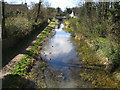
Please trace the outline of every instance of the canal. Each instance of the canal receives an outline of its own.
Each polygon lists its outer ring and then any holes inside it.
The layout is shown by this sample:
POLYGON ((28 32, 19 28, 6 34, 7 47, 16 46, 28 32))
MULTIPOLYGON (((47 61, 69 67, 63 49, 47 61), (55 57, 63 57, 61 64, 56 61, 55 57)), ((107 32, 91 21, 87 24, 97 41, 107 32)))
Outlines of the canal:
MULTIPOLYGON (((56 24, 55 32, 56 34, 51 38, 45 41, 42 46, 42 50, 40 52, 40 57, 42 57, 42 61, 40 59, 37 63, 30 74, 34 80, 32 80, 36 83, 33 85, 31 84, 26 87, 42 87, 42 86, 46 88, 93 88, 100 87, 98 88, 109 87, 107 88, 116 87, 114 88, 118 87, 118 84, 117 84, 110 79, 111 76, 106 73, 103 69, 103 68, 99 70, 100 69, 93 69, 85 67, 85 65, 82 61, 82 57, 81 56, 76 53, 78 53, 76 48, 78 48, 78 47, 73 39, 73 38, 70 33, 67 32, 62 29, 64 26, 64 24, 62 23, 57 25, 56 24), (41 62, 46 62, 45 63, 45 67, 42 67, 43 72, 42 73, 44 74, 41 74, 41 62), (100 85, 99 87, 99 83, 103 83, 100 85), (90 82, 91 80, 92 78, 92 82, 90 82), (101 79, 103 82, 100 81, 101 79), (40 86, 38 85, 39 83, 40 85, 40 86), (111 83, 106 83, 109 82, 111 83), (99 76, 99 80, 98 79, 99 76), (98 86, 97 84, 98 82, 98 86), (104 82, 104 86, 103 84, 104 82), (86 78, 83 78, 84 77, 86 78)), ((100 65, 96 65, 94 66, 96 67, 103 67, 100 65)), ((95 65, 90 65, 88 66, 93 66, 95 65)))
MULTIPOLYGON (((93 86, 89 83, 90 82, 85 81, 81 78, 79 74, 81 70, 82 65, 81 58, 81 57, 77 55, 77 53, 75 49, 75 47, 72 42, 71 39, 72 38, 70 33, 66 32, 63 30, 62 29, 64 26, 64 24, 60 23, 62 24, 56 25, 55 32, 57 33, 50 39, 43 43, 43 47, 41 51, 41 55, 44 62, 45 61, 47 64, 47 66, 45 70, 44 71, 44 78, 46 85, 47 88, 80 88, 89 88, 93 86)), ((34 71, 38 71, 39 74, 39 61, 37 66, 38 66, 34 71)), ((38 77, 35 78, 39 79, 38 77)))

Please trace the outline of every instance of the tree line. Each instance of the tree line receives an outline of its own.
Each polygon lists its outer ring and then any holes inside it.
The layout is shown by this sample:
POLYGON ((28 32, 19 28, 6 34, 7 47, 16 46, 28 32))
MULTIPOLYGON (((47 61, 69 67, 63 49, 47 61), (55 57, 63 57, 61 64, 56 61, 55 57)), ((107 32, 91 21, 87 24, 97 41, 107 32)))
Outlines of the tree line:
POLYGON ((82 34, 85 38, 89 39, 90 43, 93 44, 95 50, 100 54, 102 53, 102 55, 108 57, 109 60, 113 62, 112 69, 111 71, 114 71, 115 69, 120 67, 120 3, 118 2, 85 2, 78 7, 73 8, 74 13, 76 14, 78 18, 69 20, 71 22, 70 24, 74 29, 74 34, 82 34))

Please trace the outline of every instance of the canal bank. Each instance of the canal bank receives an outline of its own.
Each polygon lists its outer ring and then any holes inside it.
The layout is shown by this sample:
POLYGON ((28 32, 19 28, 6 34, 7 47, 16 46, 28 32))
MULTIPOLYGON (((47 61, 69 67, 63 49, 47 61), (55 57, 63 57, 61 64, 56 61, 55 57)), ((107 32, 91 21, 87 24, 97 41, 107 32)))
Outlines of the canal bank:
MULTIPOLYGON (((81 73, 80 71, 80 76, 85 80, 90 81, 95 87, 102 88, 120 88, 120 83, 118 79, 111 73, 109 72, 112 66, 111 63, 111 61, 107 60, 109 59, 104 57, 98 56, 100 55, 96 53, 92 46, 93 46, 93 45, 89 43, 89 41, 81 34, 83 33, 76 32, 77 27, 76 29, 71 26, 70 26, 71 24, 68 19, 67 23, 66 21, 65 23, 65 27, 63 29, 68 32, 72 34, 72 41, 73 41, 75 46, 77 46, 76 51, 77 49, 77 54, 81 56, 82 59, 81 59, 84 64, 86 68, 87 69, 84 69, 81 73)), ((119 78, 119 73, 118 76, 119 78)), ((77 26, 77 23, 76 24, 77 26)))
POLYGON ((103 65, 97 57, 95 52, 88 46, 84 40, 77 40, 69 33, 63 30, 64 24, 60 23, 62 24, 57 25, 55 30, 56 32, 55 36, 54 36, 46 41, 46 43, 45 41, 41 50, 41 54, 40 54, 43 60, 43 62, 39 61, 38 62, 35 67, 30 74, 31 78, 32 81, 36 83, 32 83, 28 85, 28 87, 30 86, 38 88, 42 87, 43 88, 115 88, 119 89, 120 87, 118 82, 114 80, 114 79, 110 73, 106 72, 105 67, 106 69, 105 65, 103 65), (41 72, 42 70, 43 74, 41 76, 41 72))
POLYGON ((41 59, 41 57, 37 57, 38 53, 39 55, 38 50, 39 52, 42 47, 43 42, 47 39, 52 37, 54 34, 53 29, 54 31, 55 21, 56 20, 52 20, 52 22, 38 35, 36 40, 33 41, 31 46, 30 46, 26 49, 26 53, 21 55, 24 55, 20 58, 17 58, 16 60, 16 58, 10 62, 9 63, 9 64, 5 66, 2 70, 2 75, 1 73, 2 78, 1 76, 3 83, 3 88, 21 88, 19 89, 25 88, 25 85, 30 82, 31 82, 28 78, 27 80, 27 76, 29 72, 30 72, 32 68, 36 63, 38 59, 41 59))
POLYGON ((77 54, 81 56, 82 57, 82 61, 84 64, 85 69, 80 72, 79 75, 86 81, 90 81, 95 87, 100 88, 120 88, 120 82, 114 79, 113 75, 107 71, 106 67, 102 62, 101 64, 101 59, 98 58, 96 52, 91 49, 87 43, 83 40, 75 40, 75 38, 73 38, 73 40, 75 43, 73 44, 77 45, 76 51, 77 49, 77 54))
MULTIPOLYGON (((16 71, 16 68, 14 72, 15 74, 11 76, 7 76, 12 79, 9 81, 13 81, 13 77, 15 80, 15 82, 11 84, 14 85, 11 87, 19 87, 28 89, 29 88, 37 88, 35 89, 44 88, 118 88, 120 87, 118 82, 114 81, 114 80, 109 73, 108 73, 103 69, 105 68, 98 60, 95 54, 95 52, 90 49, 90 48, 84 41, 75 39, 72 34, 67 32, 62 29, 65 26, 63 25, 65 24, 61 23, 57 25, 56 24, 56 29, 52 28, 52 31, 56 34, 53 36, 52 34, 51 38, 46 38, 46 40, 42 41, 42 46, 40 45, 41 43, 39 42, 35 42, 36 44, 37 45, 33 44, 33 47, 28 48, 28 54, 33 57, 37 59, 34 66, 27 75, 24 76, 23 73, 19 73, 18 74, 19 70, 16 71), (36 48, 36 45, 39 46, 40 49, 36 48), (22 76, 18 75, 21 74, 22 74, 22 76), (17 86, 16 84, 17 81, 17 86)), ((18 68, 20 65, 20 68, 24 71, 20 64, 19 63, 18 68)))
POLYGON ((56 30, 55 28, 56 33, 53 37, 49 39, 45 42, 44 41, 43 46, 41 50, 41 54, 40 54, 43 60, 42 62, 40 61, 38 61, 36 65, 33 69, 28 78, 31 78, 31 81, 35 82, 34 84, 32 83, 28 85, 28 87, 30 86, 40 88, 94 88, 94 86, 90 83, 88 81, 84 81, 79 75, 79 72, 81 72, 83 65, 81 61, 81 57, 77 55, 75 48, 75 47, 71 41, 71 34, 64 31, 61 29, 65 26, 62 23, 58 25, 56 25, 56 30), (45 73, 41 75, 41 72, 45 73))

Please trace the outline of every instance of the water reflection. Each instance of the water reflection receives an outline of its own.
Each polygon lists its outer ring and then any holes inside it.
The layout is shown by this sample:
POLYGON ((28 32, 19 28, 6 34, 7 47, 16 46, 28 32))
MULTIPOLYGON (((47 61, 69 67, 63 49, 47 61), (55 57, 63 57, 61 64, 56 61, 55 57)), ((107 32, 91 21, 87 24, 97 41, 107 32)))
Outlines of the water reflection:
POLYGON ((71 37, 70 33, 68 33, 62 30, 62 28, 65 26, 62 24, 57 25, 59 26, 56 26, 55 32, 56 30, 56 35, 47 42, 45 44, 42 50, 42 54, 41 54, 43 59, 48 62, 49 67, 48 65, 49 70, 48 69, 46 76, 46 81, 48 85, 48 87, 56 87, 54 86, 58 85, 58 87, 64 87, 62 88, 69 87, 69 88, 72 87, 72 88, 77 87, 78 84, 78 87, 80 83, 84 83, 81 81, 77 81, 81 79, 80 78, 78 74, 80 70, 80 68, 79 68, 78 69, 71 65, 71 64, 76 65, 74 64, 79 64, 79 66, 77 67, 80 67, 82 66, 80 61, 80 57, 78 56, 77 56, 76 52, 75 47, 71 42, 71 37), (49 71, 51 72, 51 71, 57 73, 55 72, 63 73, 65 78, 67 78, 61 82, 57 82, 53 84, 51 84, 51 79, 49 75, 50 73, 48 74, 49 71))
POLYGON ((61 23, 60 21, 58 25, 56 25, 56 28, 59 29, 61 25, 61 23))
POLYGON ((43 58, 46 60, 51 60, 49 59, 54 60, 55 60, 63 62, 79 63, 81 62, 77 62, 75 61, 79 61, 80 57, 77 56, 76 53, 75 49, 73 48, 75 48, 71 42, 70 41, 70 37, 71 39, 70 33, 67 33, 61 29, 65 26, 62 24, 60 24, 60 28, 58 29, 54 29, 56 30, 56 34, 53 38, 49 40, 49 43, 48 41, 45 47, 44 45, 44 51, 43 51, 46 56, 45 58, 43 54, 43 58))

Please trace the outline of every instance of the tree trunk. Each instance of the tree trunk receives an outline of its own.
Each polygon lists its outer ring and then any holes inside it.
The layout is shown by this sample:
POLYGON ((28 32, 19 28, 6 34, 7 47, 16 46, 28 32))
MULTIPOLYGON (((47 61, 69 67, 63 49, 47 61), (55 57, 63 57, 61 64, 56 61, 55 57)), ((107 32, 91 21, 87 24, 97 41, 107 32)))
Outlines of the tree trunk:
POLYGON ((41 3, 43 3, 39 1, 38 12, 37 11, 37 16, 35 20, 35 22, 37 22, 39 17, 40 9, 41 3))

